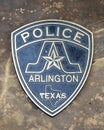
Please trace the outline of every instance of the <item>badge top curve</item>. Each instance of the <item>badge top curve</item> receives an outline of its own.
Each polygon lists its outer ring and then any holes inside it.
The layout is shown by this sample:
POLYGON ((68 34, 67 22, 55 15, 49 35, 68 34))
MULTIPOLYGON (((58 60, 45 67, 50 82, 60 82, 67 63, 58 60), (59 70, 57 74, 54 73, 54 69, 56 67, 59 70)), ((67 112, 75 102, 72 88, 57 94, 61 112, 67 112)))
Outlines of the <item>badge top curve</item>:
POLYGON ((46 113, 51 116, 55 116, 71 103, 75 98, 78 94, 84 85, 89 73, 91 67, 93 55, 93 34, 89 30, 78 24, 71 22, 62 20, 52 19, 45 20, 39 21, 28 24, 12 32, 11 36, 11 40, 12 54, 15 67, 19 80, 24 90, 29 97, 40 109, 46 113))

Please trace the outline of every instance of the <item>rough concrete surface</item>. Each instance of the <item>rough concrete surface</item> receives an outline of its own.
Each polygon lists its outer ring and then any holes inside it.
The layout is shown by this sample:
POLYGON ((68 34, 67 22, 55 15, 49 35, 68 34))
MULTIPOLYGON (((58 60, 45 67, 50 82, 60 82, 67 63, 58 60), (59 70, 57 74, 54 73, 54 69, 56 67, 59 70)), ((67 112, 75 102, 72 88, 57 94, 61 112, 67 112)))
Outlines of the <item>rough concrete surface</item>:
POLYGON ((104 130, 104 0, 0 0, 0 130, 104 130), (54 18, 66 20, 74 22, 86 27, 94 33, 94 55, 93 62, 90 74, 88 79, 82 90, 75 100, 63 111, 59 114, 53 118, 52 118, 45 114, 39 109, 30 101, 21 87, 15 72, 11 54, 11 44, 10 37, 12 31, 28 23, 39 20, 47 19, 49 18, 54 18))

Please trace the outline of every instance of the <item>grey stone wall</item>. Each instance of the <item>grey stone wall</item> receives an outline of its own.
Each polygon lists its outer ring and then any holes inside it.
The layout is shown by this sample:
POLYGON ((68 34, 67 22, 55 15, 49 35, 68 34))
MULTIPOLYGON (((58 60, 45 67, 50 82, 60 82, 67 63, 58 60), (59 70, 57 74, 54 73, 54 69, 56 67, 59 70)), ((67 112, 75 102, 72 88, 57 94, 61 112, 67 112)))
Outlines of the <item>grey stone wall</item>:
POLYGON ((104 0, 0 0, 0 130, 104 130, 104 0), (86 27, 94 33, 94 55, 93 62, 90 74, 88 79, 82 90, 75 100, 63 111, 59 114, 53 118, 52 118, 45 114, 33 104, 28 98, 22 89, 15 72, 12 59, 11 52, 11 44, 10 37, 12 31, 25 24, 35 21, 40 20, 46 19, 48 18, 54 18, 66 20, 74 22, 86 27))

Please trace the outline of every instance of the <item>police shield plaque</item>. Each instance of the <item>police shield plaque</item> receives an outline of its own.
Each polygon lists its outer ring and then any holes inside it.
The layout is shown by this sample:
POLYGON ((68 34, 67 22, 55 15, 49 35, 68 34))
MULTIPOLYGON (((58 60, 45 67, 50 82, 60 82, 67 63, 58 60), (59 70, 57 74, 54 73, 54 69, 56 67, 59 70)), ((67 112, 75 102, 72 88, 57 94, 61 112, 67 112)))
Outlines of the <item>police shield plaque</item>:
POLYGON ((70 104, 80 91, 82 88, 88 76, 90 69, 92 61, 93 51, 93 36, 91 32, 85 28, 77 24, 71 22, 60 20, 51 19, 49 20, 45 20, 31 23, 20 28, 12 32, 11 38, 12 44, 12 51, 13 59, 16 71, 20 82, 24 90, 31 100, 42 110, 46 113, 51 116, 55 116, 57 114, 70 104))

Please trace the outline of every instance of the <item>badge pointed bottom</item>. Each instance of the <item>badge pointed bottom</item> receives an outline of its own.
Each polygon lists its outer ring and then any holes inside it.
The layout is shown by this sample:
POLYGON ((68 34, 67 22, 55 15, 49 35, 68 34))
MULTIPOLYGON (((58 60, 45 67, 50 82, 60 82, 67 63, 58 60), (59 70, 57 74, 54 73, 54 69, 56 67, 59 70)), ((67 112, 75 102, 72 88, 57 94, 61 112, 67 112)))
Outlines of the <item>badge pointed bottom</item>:
POLYGON ((51 20, 47 20, 31 23, 20 28, 14 31, 11 35, 11 42, 13 59, 17 75, 22 86, 27 95, 29 95, 30 99, 44 112, 48 115, 52 117, 56 116, 58 114, 62 111, 73 101, 80 91, 84 85, 89 73, 91 65, 93 52, 93 39, 92 34, 90 31, 83 27, 77 24, 70 22, 61 20, 49 19, 51 20), (80 56, 79 60, 76 58, 78 53, 83 47, 83 55, 80 56), (35 35, 32 35, 32 39, 31 36, 26 34, 27 31, 29 33, 33 31, 35 35), (72 51, 73 53, 74 54, 70 53, 70 48, 74 48, 75 46, 76 50, 72 51), (54 109, 53 111, 52 107, 56 107, 57 103, 58 101, 58 105, 55 111, 54 109), (45 90, 45 86, 48 86, 47 85, 51 86, 50 88, 45 90), (78 38, 80 34, 80 39, 80 43, 77 43, 79 40, 78 38), (67 99, 64 94, 61 95, 61 93, 65 93, 67 97, 67 99), (50 37, 49 33, 50 34, 55 34, 50 37), (47 36, 45 32, 45 31, 48 31, 47 36), (85 45, 82 41, 84 40, 86 44, 85 45), (66 48, 65 43, 67 43, 67 50, 66 48), (85 51, 86 49, 87 47, 89 51, 85 51), (57 27, 59 30, 59 32, 57 32, 57 27), (52 28, 53 32, 50 32, 52 28), (43 28, 47 30, 42 30, 43 28), (43 34, 44 38, 40 36, 42 36, 43 34), (88 41, 86 40, 84 39, 88 39, 88 41), (71 68, 71 72, 69 71, 71 68), (42 93, 41 97, 40 93, 42 93), (74 38, 72 36, 73 34, 74 38), (38 35, 37 33, 38 30, 38 35), (75 33, 72 32, 77 32, 75 33), (60 101, 62 100, 63 102, 60 101))

